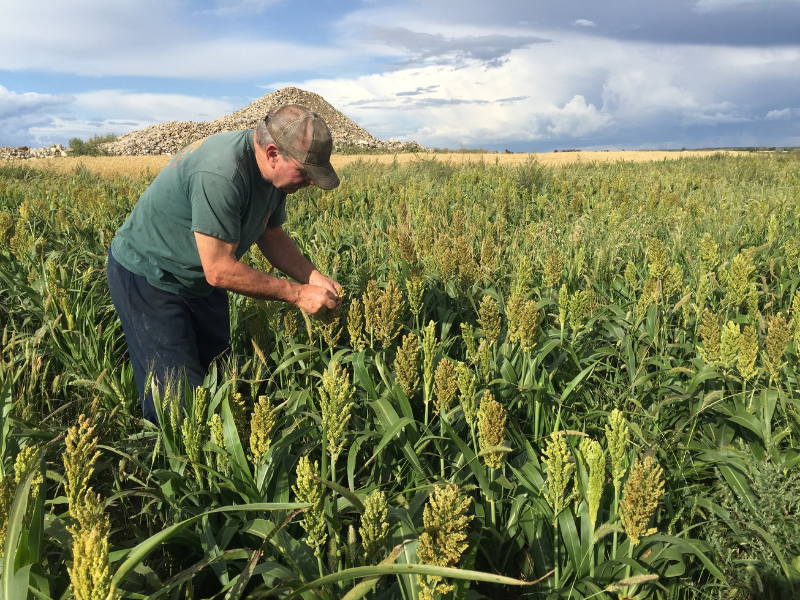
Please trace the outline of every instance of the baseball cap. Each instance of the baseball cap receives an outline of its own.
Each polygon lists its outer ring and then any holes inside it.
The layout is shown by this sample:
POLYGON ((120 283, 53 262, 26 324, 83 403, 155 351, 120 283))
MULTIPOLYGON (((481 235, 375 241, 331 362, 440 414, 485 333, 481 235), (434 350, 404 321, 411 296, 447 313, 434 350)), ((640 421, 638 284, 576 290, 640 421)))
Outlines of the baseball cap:
POLYGON ((338 186, 340 181, 330 161, 333 144, 331 133, 322 116, 301 105, 294 104, 280 107, 270 112, 266 119, 266 126, 275 143, 285 152, 300 163, 312 179, 315 185, 324 190, 329 190, 338 186))

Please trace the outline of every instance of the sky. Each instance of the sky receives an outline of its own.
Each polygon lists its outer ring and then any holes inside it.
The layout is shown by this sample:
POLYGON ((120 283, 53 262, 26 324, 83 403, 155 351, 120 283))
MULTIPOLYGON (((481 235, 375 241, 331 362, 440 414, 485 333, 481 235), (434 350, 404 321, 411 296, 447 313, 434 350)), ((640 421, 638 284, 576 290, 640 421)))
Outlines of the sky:
POLYGON ((293 86, 316 93, 378 138, 412 140, 431 147, 523 151, 705 148, 735 146, 800 146, 800 0, 405 0, 401 2, 382 0, 0 0, 0 146, 41 146, 110 133, 121 134, 170 120, 203 121, 226 115, 279 88, 293 86))

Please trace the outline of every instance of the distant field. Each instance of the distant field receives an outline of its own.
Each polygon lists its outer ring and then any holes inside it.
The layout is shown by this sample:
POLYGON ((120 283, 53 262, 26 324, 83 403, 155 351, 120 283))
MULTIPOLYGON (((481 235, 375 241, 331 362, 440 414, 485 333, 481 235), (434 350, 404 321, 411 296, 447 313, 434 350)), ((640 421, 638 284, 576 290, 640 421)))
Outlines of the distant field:
MULTIPOLYGON (((639 162, 670 160, 688 157, 705 156, 721 153, 717 151, 686 151, 682 152, 658 151, 615 151, 613 152, 567 152, 531 154, 484 154, 456 153, 377 155, 333 155, 332 162, 335 167, 343 166, 358 161, 389 163, 396 159, 402 164, 425 158, 432 158, 444 162, 458 163, 479 162, 498 162, 503 165, 513 165, 523 163, 533 155, 542 163, 548 165, 561 165, 581 162, 588 163, 595 162, 604 163, 620 161, 639 162)), ((157 172, 168 162, 170 156, 161 155, 157 156, 111 157, 91 157, 36 159, 20 161, 35 167, 52 168, 58 171, 72 171, 78 164, 83 164, 90 170, 104 175, 123 174, 139 174, 148 169, 152 172, 157 172)), ((746 154, 740 152, 724 151, 723 154, 746 154)), ((15 161, 0 161, 1 164, 15 161)))

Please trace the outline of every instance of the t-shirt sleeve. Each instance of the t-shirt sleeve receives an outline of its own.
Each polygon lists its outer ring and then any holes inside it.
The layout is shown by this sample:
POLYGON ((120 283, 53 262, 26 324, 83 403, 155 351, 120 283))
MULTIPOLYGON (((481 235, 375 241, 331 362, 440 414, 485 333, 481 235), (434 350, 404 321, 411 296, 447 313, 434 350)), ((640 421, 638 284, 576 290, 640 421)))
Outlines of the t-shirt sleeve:
POLYGON ((190 176, 188 184, 188 193, 192 208, 192 231, 208 235, 238 245, 240 241, 241 231, 241 220, 240 213, 244 196, 242 191, 238 189, 235 183, 219 175, 206 172, 199 172, 190 176))

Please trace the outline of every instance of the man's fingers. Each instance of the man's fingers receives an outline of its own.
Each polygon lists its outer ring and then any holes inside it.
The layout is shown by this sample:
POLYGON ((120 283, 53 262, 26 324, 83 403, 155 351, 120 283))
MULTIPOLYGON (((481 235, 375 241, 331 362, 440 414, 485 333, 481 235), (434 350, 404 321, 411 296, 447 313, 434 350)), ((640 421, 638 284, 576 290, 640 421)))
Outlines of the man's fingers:
POLYGON ((341 304, 341 299, 337 294, 327 291, 327 297, 326 306, 332 310, 338 308, 341 304))

